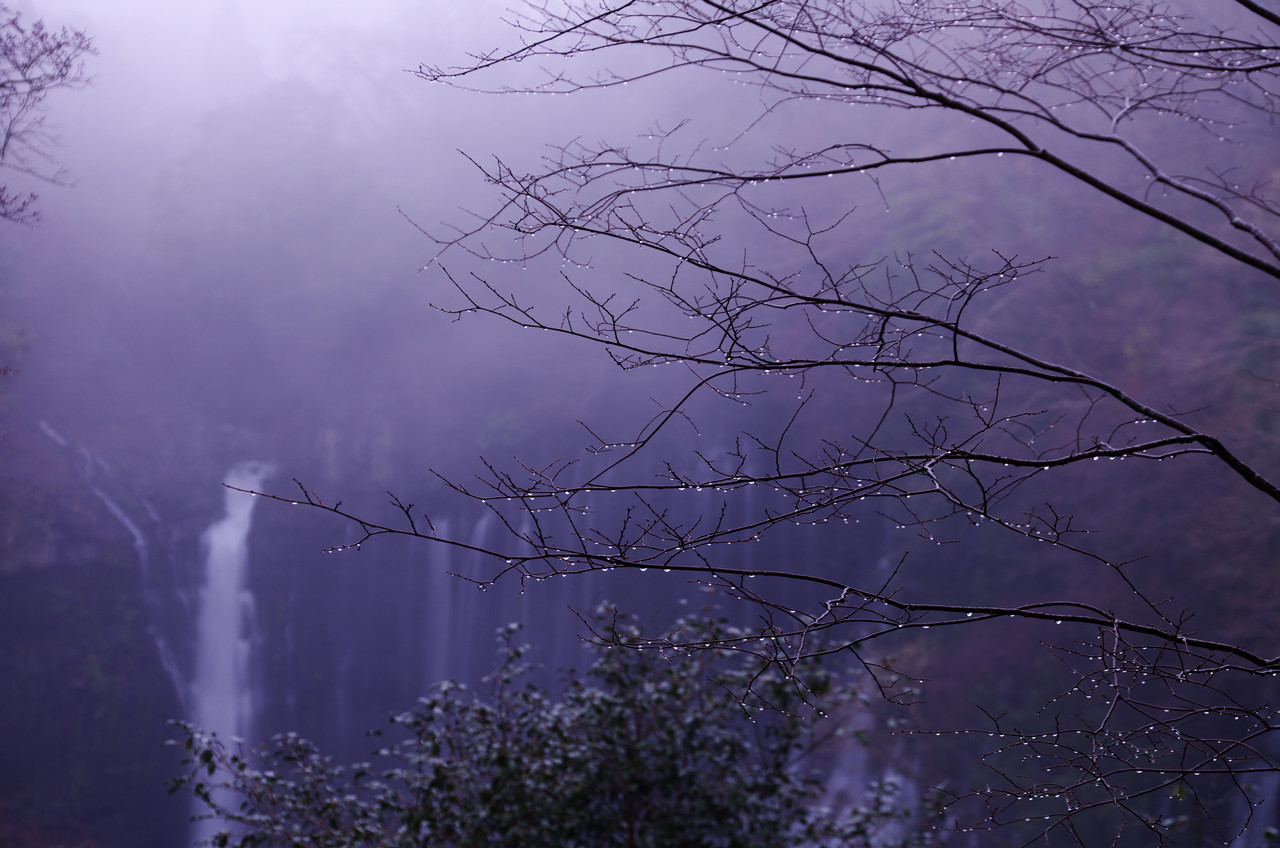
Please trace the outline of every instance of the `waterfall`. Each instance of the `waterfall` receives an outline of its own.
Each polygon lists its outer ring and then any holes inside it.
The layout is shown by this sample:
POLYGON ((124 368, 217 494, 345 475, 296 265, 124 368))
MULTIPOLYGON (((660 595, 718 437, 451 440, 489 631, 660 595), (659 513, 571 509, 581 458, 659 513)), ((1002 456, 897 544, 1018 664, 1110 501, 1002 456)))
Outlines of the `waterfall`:
MULTIPOLYGON (((431 546, 428 555, 427 597, 423 599, 424 617, 424 644, 429 647, 425 653, 425 672, 423 684, 424 691, 434 684, 447 678, 452 670, 449 665, 451 626, 450 612, 452 608, 451 597, 458 580, 450 574, 454 568, 451 547, 444 545, 431 546)), ((439 524, 441 535, 448 536, 451 530, 449 519, 442 519, 439 524)))
MULTIPOLYGON (((97 486, 93 486, 92 491, 116 519, 131 535, 141 571, 141 577, 145 603, 150 613, 160 602, 153 584, 150 549, 145 533, 113 498, 97 486)), ((154 620, 149 620, 147 628, 158 654, 161 664, 185 710, 188 706, 186 688, 183 684, 184 677, 169 642, 160 631, 154 620)), ((150 517, 159 524, 159 517, 146 504, 150 517)))
MULTIPOLYGON (((195 726, 229 741, 246 736, 252 729, 254 698, 248 675, 254 600, 245 583, 249 563, 248 542, 255 497, 239 489, 258 489, 273 469, 264 462, 243 462, 230 469, 225 479, 225 515, 206 530, 201 538, 205 559, 204 583, 200 592, 196 634, 196 655, 195 674, 191 685, 192 721, 195 726)), ((195 823, 193 842, 210 838, 220 829, 217 821, 201 820, 195 823)), ((223 804, 235 802, 230 798, 214 796, 223 804)), ((203 805, 197 802, 197 812, 204 812, 203 805)))
MULTIPOLYGON (((110 465, 88 449, 70 440, 44 420, 38 420, 36 424, 43 434, 66 453, 80 479, 131 537, 139 567, 145 607, 148 613, 147 628, 162 667, 185 714, 189 714, 189 679, 173 646, 172 629, 162 626, 160 610, 172 604, 156 584, 152 542, 164 521, 147 500, 134 497, 135 512, 139 506, 145 514, 145 519, 135 519, 108 490, 123 487, 110 465)), ((165 551, 155 551, 161 560, 165 559, 165 551)))

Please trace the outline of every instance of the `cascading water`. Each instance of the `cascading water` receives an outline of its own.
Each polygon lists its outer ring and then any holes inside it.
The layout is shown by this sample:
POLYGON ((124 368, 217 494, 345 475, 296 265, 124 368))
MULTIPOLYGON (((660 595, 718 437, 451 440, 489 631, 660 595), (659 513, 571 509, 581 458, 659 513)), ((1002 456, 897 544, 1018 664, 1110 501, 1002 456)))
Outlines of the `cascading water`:
MULTIPOLYGON (((148 607, 152 608, 159 603, 152 583, 150 546, 145 533, 113 498, 97 486, 93 486, 92 491, 116 519, 131 535, 141 571, 143 590, 148 607)), ((187 692, 183 682, 183 676, 168 640, 160 632, 153 622, 149 622, 148 628, 162 665, 181 702, 187 707, 187 692)), ((152 513, 152 517, 158 524, 158 517, 152 513)))
MULTIPOLYGON (((243 738, 252 731, 254 697, 249 678, 253 599, 245 583, 249 563, 248 542, 255 497, 240 489, 257 490, 274 469, 267 462, 243 462, 231 468, 225 479, 225 515, 206 530, 201 539, 205 557, 204 585, 200 592, 196 634, 196 666, 191 688, 192 722, 197 727, 225 738, 243 738)), ((209 838, 220 829, 216 821, 200 820, 195 823, 194 843, 209 838)), ((197 812, 204 812, 203 805, 197 804, 197 812)))
MULTIPOLYGON (((150 469, 114 465, 42 421, 36 425, 63 460, 76 491, 105 508, 94 522, 126 531, 103 541, 90 534, 108 562, 135 554, 148 633, 159 657, 153 675, 135 683, 181 701, 156 722, 177 714, 228 743, 238 736, 253 744, 274 730, 297 730, 343 761, 368 757, 365 730, 385 724, 387 715, 405 708, 441 679, 456 679, 475 686, 494 664, 494 630, 518 620, 545 665, 540 682, 553 687, 561 679, 556 670, 583 663, 578 614, 589 616, 600 600, 618 601, 623 611, 663 625, 682 612, 685 596, 698 590, 685 576, 625 572, 581 574, 565 579, 521 581, 511 574, 482 593, 473 582, 490 576, 496 566, 465 546, 518 549, 492 512, 463 503, 460 509, 438 508, 432 520, 441 537, 463 540, 464 546, 382 543, 332 558, 320 552, 340 529, 305 510, 255 508, 256 498, 235 489, 263 489, 273 468, 262 461, 239 464, 226 474, 224 515, 211 515, 203 494, 193 499, 188 477, 180 491, 150 469), (248 537, 255 532, 255 551, 270 552, 272 568, 249 571, 248 537)), ((800 527, 774 541, 742 547, 743 564, 784 564, 818 555, 807 551, 809 528, 800 527)), ((162 847, 213 838, 226 824, 209 820, 188 826, 180 809, 164 835, 114 843, 162 847)), ((764 487, 748 489, 725 520, 744 527, 770 505, 764 487)), ((850 550, 878 561, 883 551, 864 532, 852 527, 832 559, 844 562, 850 550)), ((583 505, 605 526, 625 520, 625 506, 607 498, 584 497, 583 505)), ((841 790, 855 793, 868 767, 856 751, 832 765, 850 773, 841 790)), ((719 517, 724 506, 709 490, 680 509, 719 517)), ((522 536, 558 529, 527 516, 512 516, 522 536)), ((210 456, 191 470, 209 480, 210 456)), ((239 799, 219 795, 217 801, 236 807, 239 799)), ((333 489, 349 489, 355 484, 334 481, 333 489)), ((197 803, 191 811, 203 815, 208 807, 197 803)), ((158 778, 139 792, 162 784, 158 778)))
MULTIPOLYGON (((433 684, 446 678, 450 675, 449 660, 451 595, 458 580, 450 575, 453 570, 452 551, 448 546, 433 546, 428 563, 427 590, 428 594, 423 603, 428 613, 422 617, 425 624, 424 643, 431 648, 425 652, 426 661, 423 687, 424 691, 433 684)), ((442 535, 447 535, 452 528, 448 519, 442 519, 440 525, 442 535)))
MULTIPOLYGON (((36 425, 47 437, 70 456, 78 477, 101 502, 110 514, 129 533, 137 558, 148 619, 147 628, 165 673, 185 711, 189 712, 189 681, 175 652, 171 631, 157 623, 160 610, 171 603, 156 586, 153 558, 153 541, 164 522, 147 500, 135 498, 146 518, 133 517, 107 489, 121 487, 110 465, 85 447, 69 440, 44 420, 38 420, 36 425)), ((159 552, 161 560, 165 553, 159 552)))

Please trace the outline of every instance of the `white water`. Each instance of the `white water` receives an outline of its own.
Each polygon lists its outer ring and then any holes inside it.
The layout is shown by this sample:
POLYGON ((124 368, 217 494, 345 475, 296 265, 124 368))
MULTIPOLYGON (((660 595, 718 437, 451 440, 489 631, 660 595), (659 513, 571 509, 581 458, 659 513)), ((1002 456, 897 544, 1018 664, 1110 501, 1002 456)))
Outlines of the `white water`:
MULTIPOLYGON (((200 592, 196 634, 197 644, 195 673, 191 688, 192 723, 201 730, 215 733, 228 745, 252 732, 254 701, 250 677, 250 658, 253 598, 245 583, 249 564, 248 539, 256 498, 237 489, 259 489, 273 468, 264 462, 244 462, 230 469, 224 482, 232 488, 225 489, 225 515, 206 530, 202 537, 205 560, 204 584, 200 592)), ((196 821, 192 841, 206 840, 221 829, 217 821, 196 821)), ((236 803, 225 792, 214 796, 222 803, 236 803)), ((206 810, 197 802, 197 814, 206 810)))
MULTIPOLYGON (((94 481, 105 477, 109 488, 114 475, 110 466, 86 448, 72 442, 44 420, 39 420, 36 425, 55 444, 74 456, 79 476, 112 515, 126 530, 132 539, 137 557, 148 618, 147 627, 163 668, 171 683, 185 714, 189 714, 189 682, 186 673, 181 669, 168 637, 156 626, 154 612, 164 602, 158 595, 153 583, 151 546, 146 530, 135 521, 116 499, 94 481)), ((141 505, 154 528, 162 525, 162 519, 149 502, 142 500, 141 505)))
MULTIPOLYGON (((159 602, 155 599, 151 573, 150 550, 146 535, 117 502, 99 487, 93 486, 92 491, 101 500, 108 510, 131 535, 140 567, 145 601, 149 609, 159 602)), ((188 705, 188 694, 183 675, 168 641, 158 630, 153 621, 148 621, 148 631, 156 648, 161 664, 186 712, 188 705)), ((144 504, 151 518, 158 523, 160 518, 148 504, 144 504)), ((51 439, 55 434, 50 429, 51 439)))

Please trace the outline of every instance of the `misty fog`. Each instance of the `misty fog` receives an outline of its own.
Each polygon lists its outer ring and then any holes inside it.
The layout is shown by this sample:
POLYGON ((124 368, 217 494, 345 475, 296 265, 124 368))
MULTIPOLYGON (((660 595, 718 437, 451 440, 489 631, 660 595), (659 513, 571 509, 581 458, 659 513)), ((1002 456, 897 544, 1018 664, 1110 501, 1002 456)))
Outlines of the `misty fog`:
MULTIPOLYGON (((519 328, 488 315, 451 315, 466 303, 449 278, 486 281, 548 317, 562 309, 561 269, 623 299, 645 296, 636 279, 666 266, 641 252, 599 242, 533 258, 495 237, 491 256, 441 251, 440 240, 478 226, 499 201, 480 167, 532 167, 570 144, 667 145, 732 163, 854 132, 907 156, 939 136, 987 141, 976 124, 896 109, 797 103, 763 111, 760 92, 693 69, 563 97, 466 90, 542 79, 533 60, 457 86, 429 83, 414 73, 518 42, 502 0, 344 3, 228 0, 49 0, 13 6, 29 18, 82 28, 94 39, 90 86, 50 98, 62 184, 36 183, 43 220, 33 228, 0 221, 0 351, 18 358, 0 393, 0 565, 9 688, 0 780, 0 840, 20 831, 34 847, 82 837, 84 846, 166 848, 188 844, 189 800, 163 794, 177 767, 164 721, 201 715, 197 676, 216 661, 196 645, 210 532, 236 508, 221 483, 252 460, 263 489, 290 499, 305 491, 377 520, 395 520, 389 492, 431 515, 442 535, 479 549, 504 547, 498 520, 444 485, 500 469, 604 461, 583 450, 600 439, 628 440, 697 381, 692 367, 619 369, 601 349, 556 333, 519 328)), ((1061 175, 997 161, 946 162, 851 179, 829 192, 764 185, 752 199, 784 205, 800 198, 825 232, 818 248, 843 262, 906 268, 912 257, 1013 255, 1052 264, 987 305, 975 324, 1027 350, 1149 393, 1168 409, 1190 409, 1269 472, 1276 412, 1260 396, 1274 378, 1275 298, 1253 275, 1224 267, 1149 221, 1130 222, 1061 175)), ((444 677, 478 678, 490 663, 493 628, 518 618, 560 666, 580 663, 578 612, 610 599, 663 618, 707 595, 695 582, 661 574, 581 575, 552 587, 510 581, 482 594, 471 582, 493 570, 477 553, 398 538, 360 543, 358 528, 311 509, 259 498, 242 529, 249 563, 226 608, 250 661, 242 677, 246 737, 299 729, 351 758, 367 750, 362 734, 444 677)), ((1275 536, 1255 498, 1193 460, 1186 471, 1130 465, 1104 483, 1075 470, 1019 491, 1028 503, 1049 500, 1114 534, 1098 544, 1185 605, 1222 587, 1196 619, 1250 645, 1267 644, 1277 596, 1261 568, 1275 536), (1211 530, 1186 529, 1207 513, 1211 530)), ((1013 604, 1060 585, 1107 609, 1135 604, 1118 575, 1097 582, 1057 549, 1029 556, 972 521, 923 546, 901 515, 870 505, 851 522, 789 528, 742 554, 748 566, 897 574, 975 604, 990 591, 1013 604)), ((782 391, 744 377, 742 398, 701 397, 653 443, 653 472, 731 454, 741 432, 822 442, 828 429, 874 429, 888 388, 852 394, 844 376, 809 375, 782 391)), ((973 712, 974 692, 1015 700, 1025 680, 1057 681, 1047 659, 1025 666, 1020 644, 962 637, 936 653, 904 640, 902 652, 937 676, 937 692, 918 713, 973 712)), ((1170 135, 1156 122, 1142 128, 1156 151, 1181 167, 1235 168, 1275 141, 1275 127, 1245 127, 1241 146, 1170 135)), ((805 281, 810 244, 763 242, 749 215, 722 214, 716 250, 747 267, 787 268, 805 281)), ((812 323, 780 315, 768 343, 785 355, 810 355, 812 323)), ((642 302, 638 313, 669 329, 683 319, 669 303, 642 302)), ((746 492, 723 511, 741 522, 771 502, 746 492)), ((919 773, 972 768, 945 745, 919 773)), ((890 743, 903 762, 918 755, 904 743, 890 743)), ((690 511, 720 508, 710 493, 690 511)))
MULTIPOLYGON (((473 474, 480 456, 567 455, 585 440, 579 423, 599 411, 652 415, 653 379, 630 391, 608 363, 554 339, 515 335, 499 325, 457 322, 431 305, 450 299, 437 269, 425 268, 439 248, 419 228, 439 233, 491 202, 461 151, 534 163, 548 144, 584 133, 640 132, 656 120, 675 119, 699 99, 693 90, 577 100, 486 96, 426 84, 411 73, 422 63, 447 63, 511 39, 496 3, 389 3, 48 3, 15 7, 27 17, 82 28, 94 39, 90 87, 53 96, 50 110, 66 185, 37 184, 43 221, 37 227, 6 226, 4 320, 21 334, 21 355, 5 401, 6 502, 44 510, 57 527, 34 527, 15 510, 7 532, 11 600, 35 617, 10 616, 14 689, 5 759, 18 766, 4 784, 2 814, 40 834, 81 834, 109 845, 172 845, 183 838, 189 803, 164 796, 164 781, 178 772, 164 722, 188 712, 198 600, 202 532, 220 516, 223 473, 243 459, 268 460, 279 469, 268 488, 289 493, 294 477, 328 496, 383 510, 388 488, 415 498, 439 489, 431 471, 473 474), (85 511, 88 522, 133 562, 106 573, 113 554, 68 539, 85 511), (33 697, 29 680, 64 679, 66 692, 33 697), (69 723, 110 738, 91 743, 58 730, 69 723), (84 775, 98 790, 82 788, 74 774, 106 765, 118 776, 84 775), (129 691, 121 705, 90 705, 104 691, 129 691), (76 562, 54 577, 46 565, 76 562), (121 645, 138 637, 158 648, 121 645), (103 680, 84 675, 105 664, 103 680)), ((477 613, 476 592, 442 573, 472 567, 456 556, 392 544, 354 561, 324 558, 322 549, 349 541, 347 528, 266 509, 256 519, 290 541, 259 543, 257 586, 289 587, 255 617, 255 627, 308 640, 253 670, 277 683, 252 732, 311 731, 359 755, 361 734, 443 677, 476 675, 488 667, 493 628, 512 616, 561 632, 552 642, 573 663, 576 625, 565 598, 477 613), (448 622, 420 622, 422 600, 444 593, 458 599, 471 644, 458 644, 448 622)), ((585 580, 571 591, 580 610, 605 599, 585 580)))

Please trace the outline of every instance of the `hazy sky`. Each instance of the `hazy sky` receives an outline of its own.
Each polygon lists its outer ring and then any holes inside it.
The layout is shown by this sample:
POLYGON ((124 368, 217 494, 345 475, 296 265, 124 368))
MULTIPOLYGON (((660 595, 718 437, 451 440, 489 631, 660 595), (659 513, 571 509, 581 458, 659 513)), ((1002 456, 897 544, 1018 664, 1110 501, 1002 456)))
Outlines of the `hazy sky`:
MULTIPOLYGON (((494 325, 477 323, 460 330, 429 309, 430 292, 442 290, 438 274, 417 274, 436 249, 401 214, 427 226, 460 221, 460 208, 483 209, 493 198, 457 151, 537 158, 547 142, 577 136, 627 138, 661 116, 685 111, 690 89, 662 96, 637 110, 620 89, 595 98, 493 97, 425 83, 408 71, 424 63, 450 64, 513 39, 497 2, 239 2, 220 0, 183 3, 58 0, 39 7, 46 22, 83 27, 95 40, 100 55, 89 59, 93 85, 51 98, 51 116, 62 137, 61 161, 73 186, 43 188, 43 225, 8 233, 25 269, 17 284, 19 318, 36 331, 26 371, 28 392, 82 398, 113 381, 131 384, 104 392, 103 404, 124 407, 166 389, 216 394, 227 371, 243 384, 259 383, 262 397, 311 396, 369 389, 379 403, 419 404, 442 389, 441 358, 485 372, 482 385, 498 384, 532 362, 526 337, 518 359, 501 343, 484 340, 494 325)), ((455 388, 462 403, 476 391, 476 380, 455 388)), ((227 405, 260 404, 261 398, 237 397, 227 405)))
MULTIPOLYGON (((453 46, 482 38, 481 32, 493 30, 494 11, 486 1, 460 5, 438 0, 416 3, 376 0, 367 3, 237 2, 230 0, 201 0, 180 4, 123 0, 104 4, 90 0, 52 0, 38 9, 46 21, 81 26, 94 37, 100 55, 89 61, 95 82, 87 92, 61 95, 53 103, 53 120, 63 128, 63 160, 81 188, 71 205, 82 207, 104 182, 115 191, 129 193, 129 183, 145 178, 194 139, 200 119, 212 110, 246 100, 269 85, 300 79, 318 88, 340 94, 347 109, 366 122, 388 119, 386 107, 428 100, 432 91, 405 71, 453 46)), ((68 204, 57 192, 49 192, 46 209, 68 204)))
MULTIPOLYGON (((83 397, 109 381, 130 384, 105 392, 105 405, 129 406, 141 390, 163 394, 166 384, 210 394, 223 370, 264 385, 263 394, 322 393, 336 369, 329 359, 303 374, 298 361, 341 350, 344 368, 375 373, 393 332, 386 325, 415 313, 430 322, 420 269, 435 249, 400 215, 400 210, 433 224, 451 216, 467 195, 459 148, 510 149, 539 132, 534 119, 515 127, 512 117, 534 108, 430 86, 408 72, 423 62, 447 62, 506 38, 495 4, 379 0, 371 3, 103 2, 56 0, 37 10, 48 23, 81 26, 93 37, 100 55, 88 59, 94 82, 83 91, 59 92, 49 103, 62 142, 58 154, 71 186, 40 186, 44 222, 35 230, 12 228, 6 235, 23 268, 16 285, 18 319, 32 330, 33 342, 23 382, 33 409, 52 396, 83 397), (238 362, 226 361, 229 349, 261 346, 266 333, 275 345, 238 362), (372 292, 398 289, 424 295, 412 304, 372 292), (351 346, 367 348, 355 366, 351 346)), ((431 343, 419 325, 404 329, 410 345, 431 343)))

